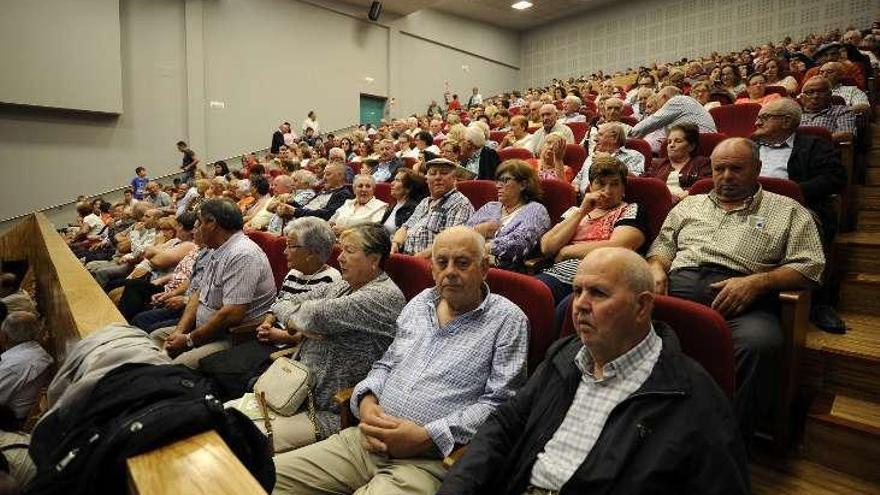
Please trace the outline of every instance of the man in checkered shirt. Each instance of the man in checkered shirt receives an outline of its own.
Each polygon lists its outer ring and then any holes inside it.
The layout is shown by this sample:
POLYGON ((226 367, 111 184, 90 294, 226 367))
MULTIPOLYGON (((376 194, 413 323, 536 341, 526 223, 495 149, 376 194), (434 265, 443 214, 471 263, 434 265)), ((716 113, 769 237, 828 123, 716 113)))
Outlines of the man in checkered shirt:
POLYGON ((692 300, 711 307, 723 315, 731 328, 735 351, 737 388, 734 406, 744 438, 750 439, 757 414, 770 415, 774 402, 778 357, 783 340, 780 323, 777 292, 789 290, 812 289, 819 285, 825 262, 818 231, 810 212, 793 199, 763 190, 757 181, 762 165, 757 145, 746 138, 730 138, 719 144, 711 155, 714 189, 710 194, 688 196, 671 210, 648 253, 657 292, 692 300))
POLYGON ((360 426, 346 429, 323 441, 276 457, 276 494, 401 493, 434 493, 445 475, 442 459, 451 453, 455 445, 467 444, 477 429, 495 408, 507 401, 525 381, 528 334, 528 320, 521 310, 504 297, 491 293, 484 281, 489 269, 484 238, 469 227, 457 226, 438 234, 433 242, 432 271, 436 286, 416 295, 406 306, 398 319, 396 339, 364 379, 353 389, 350 408, 360 420, 360 426))
POLYGON ((600 248, 589 253, 579 266, 573 283, 572 316, 577 334, 562 340, 549 349, 546 360, 520 392, 491 415, 446 477, 437 495, 499 494, 504 495, 532 495, 608 493, 634 494, 660 493, 749 494, 749 476, 745 452, 728 400, 710 376, 696 363, 682 353, 671 329, 660 321, 652 324, 653 280, 648 265, 638 254, 624 248, 600 248))

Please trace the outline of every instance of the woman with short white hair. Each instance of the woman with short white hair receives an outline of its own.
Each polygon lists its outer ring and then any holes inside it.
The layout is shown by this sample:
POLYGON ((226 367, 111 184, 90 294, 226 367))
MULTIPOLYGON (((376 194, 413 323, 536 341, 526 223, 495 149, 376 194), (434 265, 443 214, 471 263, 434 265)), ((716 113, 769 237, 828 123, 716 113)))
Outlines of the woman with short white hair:
POLYGON ((380 222, 387 206, 385 202, 374 197, 376 180, 370 175, 360 174, 355 177, 352 187, 354 191, 355 197, 346 201, 333 215, 329 220, 333 229, 338 235, 345 228, 364 223, 376 223, 380 222))

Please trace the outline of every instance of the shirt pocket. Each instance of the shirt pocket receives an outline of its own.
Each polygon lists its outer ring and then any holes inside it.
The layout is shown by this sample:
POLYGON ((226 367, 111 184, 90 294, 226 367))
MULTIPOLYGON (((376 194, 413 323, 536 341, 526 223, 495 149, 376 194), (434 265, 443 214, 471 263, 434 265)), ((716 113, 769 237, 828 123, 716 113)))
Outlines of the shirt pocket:
POLYGON ((436 210, 429 213, 427 218, 426 225, 426 229, 436 234, 443 230, 446 226, 447 215, 445 212, 436 210))
POLYGON ((762 230, 755 228, 743 229, 743 235, 738 236, 734 249, 734 253, 744 259, 752 262, 766 264, 776 261, 774 242, 773 236, 762 230))

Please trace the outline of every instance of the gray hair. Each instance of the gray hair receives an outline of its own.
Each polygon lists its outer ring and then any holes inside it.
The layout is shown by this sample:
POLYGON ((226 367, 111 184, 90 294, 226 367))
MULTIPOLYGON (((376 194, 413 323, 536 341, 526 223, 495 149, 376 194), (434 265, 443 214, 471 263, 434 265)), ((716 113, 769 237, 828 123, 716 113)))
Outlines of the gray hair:
POLYGON ((298 243, 305 249, 315 254, 322 262, 326 262, 330 258, 336 239, 335 235, 327 222, 321 218, 315 217, 302 217, 293 221, 289 227, 288 236, 295 236, 298 243))
POLYGON ((567 102, 575 102, 579 107, 582 103, 581 99, 575 95, 569 95, 565 97, 564 101, 567 102))
POLYGON ((665 86, 659 90, 658 94, 663 98, 667 99, 667 100, 671 98, 682 94, 681 90, 675 86, 665 86))
POLYGON ((790 127, 795 128, 799 126, 802 118, 802 110, 799 104, 794 99, 786 97, 782 97, 772 101, 766 104, 760 113, 764 113, 779 112, 789 117, 791 121, 790 127))
POLYGON ((329 150, 328 155, 329 160, 334 161, 332 160, 337 159, 344 162, 346 158, 344 149, 338 147, 334 147, 329 150))
POLYGON ((474 126, 468 126, 465 130, 465 140, 469 142, 478 148, 485 146, 486 139, 485 135, 482 129, 474 126))
POLYGON ((0 327, 0 330, 13 345, 36 340, 38 339, 40 331, 39 319, 32 313, 24 311, 12 311, 7 316, 0 327))
POLYGON ((236 204, 227 199, 211 199, 206 201, 201 205, 200 214, 203 218, 213 220, 223 229, 229 231, 237 231, 242 229, 243 225, 243 218, 240 210, 236 204))
POLYGON ((620 123, 616 122, 607 122, 599 126, 599 130, 608 129, 613 129, 617 136, 617 142, 618 146, 623 147, 626 143, 627 136, 625 131, 623 127, 620 123))
POLYGON ((339 237, 340 241, 344 238, 353 236, 357 239, 357 243, 365 254, 374 254, 380 256, 380 261, 379 266, 384 269, 384 264, 391 252, 391 240, 390 235, 385 227, 378 223, 363 223, 349 227, 342 232, 339 237))
POLYGON ((301 169, 294 172, 293 177, 296 181, 297 179, 308 187, 313 187, 317 181, 317 177, 314 173, 309 170, 305 169, 301 169))
POLYGON ((374 187, 376 183, 374 176, 367 174, 359 174, 354 177, 354 178, 352 182, 353 185, 358 182, 362 182, 366 181, 371 183, 374 187))

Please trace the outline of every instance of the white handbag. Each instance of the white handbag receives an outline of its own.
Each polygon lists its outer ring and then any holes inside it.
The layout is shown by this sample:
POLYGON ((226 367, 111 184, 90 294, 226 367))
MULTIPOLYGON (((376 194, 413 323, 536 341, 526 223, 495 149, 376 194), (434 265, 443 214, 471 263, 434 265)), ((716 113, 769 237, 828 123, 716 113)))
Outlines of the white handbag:
MULTIPOLYGON (((274 360, 270 367, 260 376, 254 385, 254 393, 259 397, 263 392, 268 407, 278 414, 284 416, 293 416, 311 395, 311 390, 314 384, 314 376, 307 367, 300 362, 286 357, 281 357, 274 360)), ((313 407, 311 399, 309 402, 310 412, 313 407)))

